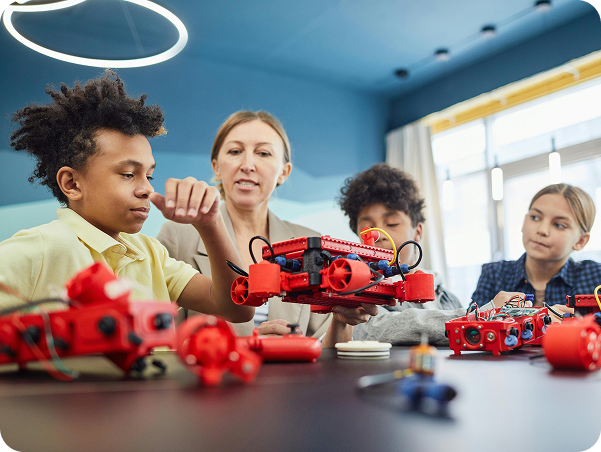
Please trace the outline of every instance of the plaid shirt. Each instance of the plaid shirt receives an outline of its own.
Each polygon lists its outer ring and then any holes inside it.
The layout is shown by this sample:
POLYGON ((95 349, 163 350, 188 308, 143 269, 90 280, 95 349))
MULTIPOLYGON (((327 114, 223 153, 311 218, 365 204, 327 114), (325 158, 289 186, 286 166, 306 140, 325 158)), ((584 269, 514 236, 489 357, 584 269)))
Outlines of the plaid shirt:
MULTIPOLYGON (((527 279, 525 267, 526 252, 516 261, 501 261, 484 264, 476 289, 472 296, 472 300, 477 302, 481 306, 494 298, 499 291, 535 294, 535 290, 527 279)), ((566 295, 592 294, 596 286, 601 285, 601 264, 591 260, 585 260, 576 262, 570 257, 559 272, 547 283, 545 291, 545 300, 549 305, 560 304, 566 304, 566 295)))

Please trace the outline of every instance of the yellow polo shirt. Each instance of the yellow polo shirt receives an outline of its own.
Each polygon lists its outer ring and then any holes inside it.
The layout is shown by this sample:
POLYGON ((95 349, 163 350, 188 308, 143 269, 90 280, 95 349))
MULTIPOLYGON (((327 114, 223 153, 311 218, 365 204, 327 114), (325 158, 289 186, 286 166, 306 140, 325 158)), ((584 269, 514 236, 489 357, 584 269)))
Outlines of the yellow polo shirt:
MULTIPOLYGON (((34 228, 20 231, 10 238, 0 243, 0 282, 16 289, 27 298, 35 301, 62 293, 64 285, 76 272, 98 261, 105 263, 120 277, 125 277, 136 283, 132 292, 132 299, 176 301, 192 277, 199 272, 188 264, 169 257, 167 249, 154 238, 139 234, 120 233, 118 241, 93 226, 71 209, 64 207, 57 210, 57 220, 34 228)), ((0 309, 23 303, 20 299, 0 291, 0 309)), ((46 309, 58 308, 58 303, 45 305, 46 309)))

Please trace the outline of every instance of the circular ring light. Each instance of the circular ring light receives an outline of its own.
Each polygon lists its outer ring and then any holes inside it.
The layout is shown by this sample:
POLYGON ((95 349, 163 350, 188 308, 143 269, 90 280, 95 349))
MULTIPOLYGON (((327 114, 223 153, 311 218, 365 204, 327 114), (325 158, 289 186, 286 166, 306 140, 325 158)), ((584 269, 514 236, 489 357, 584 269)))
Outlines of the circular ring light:
POLYGON ((125 0, 149 9, 161 15, 171 22, 177 29, 180 37, 174 46, 162 53, 152 56, 134 59, 122 60, 108 60, 79 57, 54 51, 39 45, 25 38, 15 29, 11 21, 12 12, 32 12, 56 10, 72 6, 85 0, 65 0, 54 3, 41 5, 21 6, 7 6, 3 15, 3 21, 6 28, 12 36, 24 45, 38 52, 50 57, 67 62, 88 66, 108 68, 128 68, 145 66, 159 63, 168 60, 180 52, 186 45, 188 38, 187 30, 179 18, 166 9, 148 0, 125 0))

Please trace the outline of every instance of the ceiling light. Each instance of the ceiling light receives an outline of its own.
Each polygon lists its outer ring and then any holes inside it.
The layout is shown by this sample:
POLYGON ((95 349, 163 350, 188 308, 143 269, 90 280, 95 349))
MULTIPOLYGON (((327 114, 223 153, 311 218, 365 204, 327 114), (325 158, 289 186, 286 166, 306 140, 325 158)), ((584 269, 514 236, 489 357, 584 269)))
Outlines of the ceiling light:
POLYGON ((496 31, 496 27, 493 25, 485 25, 481 30, 481 34, 483 38, 490 39, 495 38, 497 33, 496 31))
POLYGON ((187 30, 179 18, 166 9, 148 0, 124 0, 151 10, 161 15, 171 22, 177 29, 179 33, 179 39, 173 47, 159 54, 148 57, 124 60, 107 60, 79 57, 58 52, 48 49, 29 40, 16 31, 11 21, 12 12, 33 12, 54 10, 69 7, 85 0, 66 0, 48 4, 23 6, 11 6, 9 2, 0 2, 0 15, 3 11, 3 22, 8 32, 16 39, 24 45, 42 54, 63 61, 88 66, 108 68, 124 68, 139 67, 159 63, 168 60, 180 52, 186 45, 188 38, 187 30))
POLYGON ((442 48, 436 51, 434 55, 437 60, 440 61, 448 61, 450 58, 450 54, 448 49, 442 48))
POLYGON ((556 139, 552 138, 552 150, 549 154, 549 156, 550 184, 556 184, 561 183, 561 159, 560 154, 556 151, 555 146, 555 140, 556 139))
POLYGON ((455 207, 454 190, 454 186, 453 182, 450 178, 450 172, 447 168, 447 179, 443 182, 442 189, 443 207, 445 211, 453 211, 455 207))
POLYGON ((537 0, 534 6, 536 11, 540 13, 544 13, 549 11, 552 7, 551 2, 551 0, 537 0))
POLYGON ((397 69, 395 72, 396 77, 403 79, 407 78, 409 75, 409 71, 406 69, 397 69))
POLYGON ((501 201, 503 198, 503 172, 501 168, 496 167, 492 169, 491 174, 492 196, 493 200, 497 201, 501 201))

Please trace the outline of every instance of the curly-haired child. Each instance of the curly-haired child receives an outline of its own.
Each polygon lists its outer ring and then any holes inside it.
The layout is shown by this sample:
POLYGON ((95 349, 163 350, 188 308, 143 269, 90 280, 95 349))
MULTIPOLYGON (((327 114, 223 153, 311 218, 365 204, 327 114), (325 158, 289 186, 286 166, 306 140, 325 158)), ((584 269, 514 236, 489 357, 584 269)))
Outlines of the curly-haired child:
MULTIPOLYGON (((235 322, 247 321, 253 317, 253 308, 237 306, 231 301, 230 286, 237 275, 227 267, 226 259, 240 264, 240 259, 226 231, 219 209, 219 193, 215 188, 193 178, 169 179, 166 183, 164 196, 154 192, 151 182, 155 164, 148 138, 164 134, 162 110, 156 105, 146 106, 146 94, 137 99, 128 96, 119 77, 109 70, 101 77, 70 88, 62 84, 60 90, 46 88, 53 101, 45 105, 32 105, 16 112, 13 119, 20 127, 10 136, 13 150, 29 152, 38 162, 30 181, 40 180, 64 206, 57 210, 57 220, 31 229, 20 231, 0 244, 0 282, 15 289, 29 300, 45 299, 52 295, 53 287, 61 287, 77 271, 99 261, 106 263, 119 277, 126 277, 147 288, 133 297, 177 302, 181 306, 203 312, 221 315, 235 322), (219 256, 211 261, 212 279, 199 273, 187 264, 170 258, 166 249, 155 239, 138 233, 148 216, 151 201, 169 220, 193 225, 206 243, 209 256, 219 256)), ((0 292, 0 309, 21 303, 15 296, 0 292)))
MULTIPOLYGON (((387 232, 398 246, 408 240, 419 242, 422 237, 423 225, 425 218, 423 214, 424 202, 414 181, 407 173, 384 164, 378 164, 346 180, 341 190, 339 201, 342 210, 349 218, 350 228, 358 235, 364 227, 377 227, 387 232)), ((354 327, 353 340, 375 340, 401 344, 419 343, 422 332, 428 333, 430 343, 441 344, 449 343, 444 334, 444 322, 467 314, 458 298, 443 287, 441 277, 434 273, 436 299, 432 302, 424 303, 402 303, 393 307, 379 306, 379 312, 377 316, 370 318, 368 322, 354 327)), ((415 246, 405 246, 399 253, 399 263, 413 265, 416 260, 415 246)), ((374 246, 392 250, 392 243, 382 234, 374 246)))

